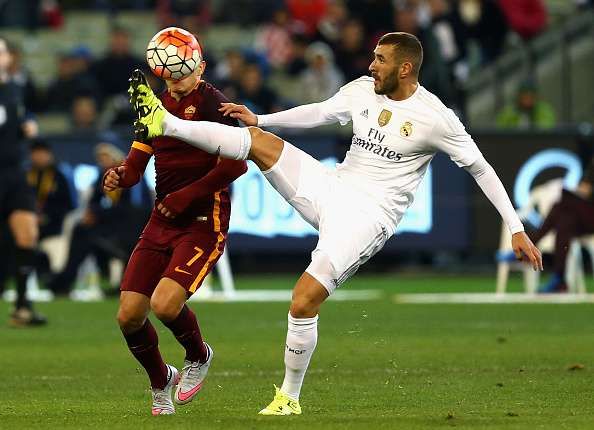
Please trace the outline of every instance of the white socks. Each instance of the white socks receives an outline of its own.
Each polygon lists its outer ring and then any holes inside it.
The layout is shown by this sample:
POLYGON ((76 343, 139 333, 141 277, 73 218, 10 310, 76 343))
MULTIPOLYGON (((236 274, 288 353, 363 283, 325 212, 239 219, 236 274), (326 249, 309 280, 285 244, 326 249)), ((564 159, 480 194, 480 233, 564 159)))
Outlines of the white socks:
POLYGON ((219 154, 224 158, 236 160, 247 160, 251 146, 251 136, 248 128, 235 127, 208 121, 189 121, 178 118, 173 115, 167 113, 163 122, 163 135, 177 138, 205 151, 212 154, 219 154))
POLYGON ((295 318, 288 314, 288 328, 285 351, 285 377, 280 391, 292 398, 298 400, 304 377, 317 343, 317 326, 318 316, 311 318, 295 318))

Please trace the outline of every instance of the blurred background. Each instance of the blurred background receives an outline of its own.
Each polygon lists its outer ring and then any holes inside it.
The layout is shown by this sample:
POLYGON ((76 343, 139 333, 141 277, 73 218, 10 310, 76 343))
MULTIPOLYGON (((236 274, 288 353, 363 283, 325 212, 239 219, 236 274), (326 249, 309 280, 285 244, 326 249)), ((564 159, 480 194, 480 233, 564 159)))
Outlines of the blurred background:
MULTIPOLYGON (((381 34, 395 30, 417 34, 426 52, 420 82, 457 112, 500 177, 528 225, 537 226, 554 200, 554 191, 535 203, 534 189, 556 183, 575 188, 594 151, 592 77, 594 73, 594 10, 592 0, 41 0, 0 0, 0 35, 8 40, 15 59, 10 73, 25 93, 27 113, 39 122, 40 137, 31 142, 29 180, 37 189, 46 271, 51 281, 71 263, 78 271, 89 254, 95 258, 91 272, 113 287, 149 212, 154 175, 150 167, 145 182, 114 213, 95 188, 102 170, 120 162, 130 146, 132 117, 126 93, 130 72, 137 67, 147 69, 143 51, 153 34, 166 26, 180 26, 193 32, 201 42, 207 63, 205 78, 223 91, 230 100, 245 104, 258 113, 267 113, 326 99, 347 82, 367 73, 373 49, 381 34), (66 261, 70 244, 90 241, 75 262, 66 261), (50 168, 57 173, 44 183, 43 172, 50 168), (109 216, 97 216, 98 211, 112 211, 109 216), (96 219, 108 220, 98 228, 96 219)), ((396 237, 361 270, 370 273, 399 273, 410 272, 488 275, 495 291, 496 253, 507 241, 499 216, 468 175, 446 158, 438 155, 396 237)), ((304 269, 317 239, 314 231, 276 194, 253 165, 247 174, 234 183, 232 218, 228 252, 234 273, 299 272, 304 269)), ((351 126, 298 131, 282 130, 279 135, 330 165, 342 159, 350 144, 351 126)), ((576 253, 582 271, 591 271, 588 250, 592 241, 584 240, 576 253)), ((156 89, 164 86, 154 78, 152 84, 156 89)))

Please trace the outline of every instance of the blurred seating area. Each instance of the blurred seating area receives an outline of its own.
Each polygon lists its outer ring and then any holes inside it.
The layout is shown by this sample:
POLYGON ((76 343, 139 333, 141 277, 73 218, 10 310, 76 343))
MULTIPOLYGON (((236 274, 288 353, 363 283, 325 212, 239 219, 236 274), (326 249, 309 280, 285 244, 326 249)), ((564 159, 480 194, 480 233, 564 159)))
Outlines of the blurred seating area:
POLYGON ((298 104, 318 101, 329 97, 343 84, 366 73, 376 41, 386 31, 405 31, 417 34, 426 50, 421 83, 462 114, 469 110, 476 114, 466 115, 477 124, 504 110, 513 111, 514 92, 530 77, 544 103, 548 96, 530 70, 518 77, 505 94, 487 109, 476 108, 482 101, 467 84, 482 77, 501 58, 524 48, 549 30, 555 29, 592 7, 592 1, 584 0, 164 0, 111 0, 79 1, 31 0, 0 3, 0 33, 9 39, 18 58, 13 71, 15 78, 26 88, 28 109, 37 114, 43 134, 68 133, 83 134, 128 129, 131 119, 125 91, 130 70, 144 66, 144 50, 149 39, 160 28, 172 25, 182 26, 197 34, 204 46, 208 64, 206 78, 222 88, 229 98, 248 105, 257 112, 271 112, 298 104))

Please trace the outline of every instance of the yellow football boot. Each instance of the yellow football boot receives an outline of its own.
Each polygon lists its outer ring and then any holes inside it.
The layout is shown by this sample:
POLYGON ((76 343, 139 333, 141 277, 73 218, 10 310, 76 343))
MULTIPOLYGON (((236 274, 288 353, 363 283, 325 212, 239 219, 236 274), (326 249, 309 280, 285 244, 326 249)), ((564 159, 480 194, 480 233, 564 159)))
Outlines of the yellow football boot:
POLYGON ((259 413, 261 415, 290 415, 294 414, 297 415, 301 414, 301 408, 298 400, 293 399, 287 395, 281 392, 279 388, 275 386, 276 393, 273 400, 266 408, 262 409, 259 413))
POLYGON ((130 84, 128 91, 132 107, 138 117, 134 124, 135 130, 135 134, 145 139, 149 139, 163 135, 163 121, 166 115, 166 111, 158 97, 154 94, 143 73, 137 69, 133 73, 129 80, 130 84))

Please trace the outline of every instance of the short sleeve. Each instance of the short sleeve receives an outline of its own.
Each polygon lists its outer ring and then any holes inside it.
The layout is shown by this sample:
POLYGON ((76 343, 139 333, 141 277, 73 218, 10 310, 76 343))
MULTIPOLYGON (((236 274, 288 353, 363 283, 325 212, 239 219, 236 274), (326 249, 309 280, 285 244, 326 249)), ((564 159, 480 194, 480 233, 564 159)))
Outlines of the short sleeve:
POLYGON ((225 95, 211 85, 208 85, 202 102, 205 115, 204 115, 203 119, 208 121, 215 122, 231 126, 239 126, 239 121, 236 119, 229 116, 225 116, 218 110, 222 103, 230 102, 225 95))
POLYGON ((471 165, 477 160, 482 157, 482 155, 476 144, 459 119, 451 109, 448 109, 440 115, 432 133, 430 137, 430 144, 437 150, 445 153, 460 167, 466 167, 471 165))

